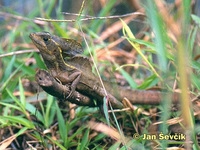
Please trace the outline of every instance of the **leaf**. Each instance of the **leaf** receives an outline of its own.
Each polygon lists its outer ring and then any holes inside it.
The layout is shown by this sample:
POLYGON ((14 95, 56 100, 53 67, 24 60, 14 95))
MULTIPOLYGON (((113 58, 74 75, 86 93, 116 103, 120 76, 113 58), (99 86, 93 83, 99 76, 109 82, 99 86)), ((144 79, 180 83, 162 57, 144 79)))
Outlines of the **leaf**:
POLYGON ((21 110, 24 114, 25 112, 25 108, 21 103, 13 94, 13 92, 12 94, 10 90, 6 88, 6 90, 9 95, 15 102, 19 107, 20 105, 20 112, 21 110))
POLYGON ((49 128, 50 122, 49 121, 50 115, 50 111, 52 107, 53 101, 53 96, 50 96, 49 94, 46 107, 45 120, 45 124, 47 128, 49 128))
POLYGON ((128 41, 135 49, 144 60, 150 67, 152 70, 156 75, 157 76, 162 80, 163 80, 151 64, 141 51, 139 44, 135 42, 129 40, 129 38, 135 39, 135 38, 130 29, 125 22, 121 19, 122 23, 124 27, 123 30, 123 32, 125 37, 127 32, 128 37, 126 38, 128 41), (125 32, 126 30, 126 34, 125 32))
POLYGON ((76 131, 76 132, 71 135, 68 140, 70 142, 79 134, 86 128, 84 127, 82 127, 77 130, 76 131))
POLYGON ((94 140, 89 143, 92 144, 97 142, 101 140, 106 137, 106 135, 102 133, 100 133, 96 136, 95 136, 94 140))
POLYGON ((152 1, 148 0, 150 1, 147 1, 147 15, 150 20, 151 26, 152 29, 155 35, 155 44, 158 57, 160 69, 161 70, 164 72, 166 72, 168 70, 167 67, 167 61, 166 57, 167 51, 167 47, 166 47, 168 39, 167 30, 165 27, 164 22, 162 18, 157 9, 156 4, 152 1))
POLYGON ((15 134, 1 142, 0 143, 0 149, 3 150, 7 148, 13 141, 14 140, 20 135, 24 133, 27 129, 28 128, 23 128, 21 129, 15 134))
POLYGON ((198 23, 199 28, 200 26, 200 18, 199 17, 195 15, 191 15, 192 18, 197 25, 198 23))
POLYGON ((192 76, 191 81, 192 79, 192 82, 197 89, 200 90, 200 82, 198 77, 194 74, 190 75, 192 76))
POLYGON ((30 121, 24 118, 17 116, 0 116, 1 118, 6 119, 14 123, 18 123, 30 129, 34 129, 35 127, 33 123, 33 122, 30 121))
MULTIPOLYGON (((17 60, 16 59, 14 66, 17 67, 21 67, 21 69, 25 74, 31 75, 35 75, 35 70, 28 66, 27 66, 23 63, 17 60), (21 66, 21 65, 22 65, 23 66, 21 66)), ((28 58, 29 58, 29 57, 28 56, 28 58)))
POLYGON ((36 62, 40 69, 46 69, 46 67, 40 56, 36 53, 34 53, 34 57, 36 61, 36 62))
MULTIPOLYGON (((137 85, 137 84, 129 74, 123 69, 119 69, 119 71, 124 77, 127 81, 131 87, 131 88, 136 89, 137 85)), ((117 68, 119 68, 118 64, 117 66, 116 64, 117 68)))
POLYGON ((137 89, 145 89, 149 87, 157 84, 158 83, 158 79, 156 75, 154 73, 153 75, 145 79, 143 83, 139 86, 138 85, 137 89))
POLYGON ((87 146, 86 146, 89 141, 89 130, 91 129, 87 129, 82 139, 80 147, 80 150, 84 150, 87 146))
POLYGON ((21 110, 21 108, 16 106, 12 104, 1 102, 0 101, 0 105, 4 105, 4 106, 8 107, 19 110, 20 112, 21 110))
POLYGON ((147 41, 137 39, 133 38, 128 38, 128 39, 141 45, 144 45, 149 48, 153 50, 155 50, 156 49, 155 44, 147 41))
MULTIPOLYGON (((125 32, 125 30, 129 38, 133 39, 137 39, 135 37, 126 23, 121 19, 120 20, 122 21, 123 27, 123 31, 124 35, 126 35, 125 32)), ((132 42, 132 46, 138 51, 140 51, 140 45, 138 43, 134 42, 132 42)))
POLYGON ((19 77, 19 84, 20 98, 21 104, 22 104, 25 109, 26 102, 24 93, 24 89, 22 83, 21 84, 21 80, 19 77))
POLYGON ((26 103, 26 109, 29 113, 30 112, 37 117, 37 119, 43 123, 44 125, 44 121, 43 117, 39 111, 37 111, 36 107, 33 105, 29 103, 26 103))
POLYGON ((57 143, 59 142, 55 140, 48 136, 46 136, 48 139, 54 143, 63 150, 67 150, 64 146, 59 143, 57 143))
POLYGON ((22 63, 9 77, 4 83, 0 89, 0 91, 4 90, 4 88, 6 88, 8 84, 11 80, 17 73, 21 68, 23 65, 22 63))
POLYGON ((13 67, 15 62, 16 55, 14 55, 11 60, 10 60, 8 65, 7 66, 5 70, 4 76, 2 80, 2 81, 7 80, 12 72, 13 67))
POLYGON ((110 126, 110 124, 108 112, 108 107, 107 103, 108 105, 108 101, 107 97, 104 97, 103 100, 103 109, 106 120, 108 125, 110 126))
POLYGON ((121 142, 117 142, 111 146, 108 150, 117 150, 120 146, 121 142))
POLYGON ((66 128, 64 119, 59 107, 57 103, 56 102, 57 115, 58 121, 59 131, 61 138, 65 144, 67 142, 68 134, 66 128))

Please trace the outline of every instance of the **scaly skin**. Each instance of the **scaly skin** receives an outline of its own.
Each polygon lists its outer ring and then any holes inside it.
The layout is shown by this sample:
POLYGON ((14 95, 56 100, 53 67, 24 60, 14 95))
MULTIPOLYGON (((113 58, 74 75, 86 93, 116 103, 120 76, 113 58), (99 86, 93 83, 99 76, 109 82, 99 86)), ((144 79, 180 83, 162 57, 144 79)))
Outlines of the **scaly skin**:
MULTIPOLYGON (((69 46, 68 41, 63 41, 62 37, 59 42, 59 37, 51 35, 47 32, 39 32, 37 33, 30 33, 30 37, 35 45, 39 50, 43 58, 46 65, 53 77, 59 80, 63 84, 67 84, 71 83, 72 94, 76 90, 83 94, 96 99, 102 103, 103 96, 106 96, 104 91, 100 83, 99 78, 95 76, 92 72, 92 68, 91 67, 90 62, 87 58, 80 56, 74 56, 83 52, 82 51, 78 53, 77 48, 79 44, 75 42, 69 46), (64 52, 70 56, 70 59, 64 59, 64 52), (68 45, 68 48, 65 48, 65 45, 68 45), (72 50, 75 49, 75 52, 72 50), (56 41, 55 38, 56 37, 56 41)), ((163 95, 170 94, 168 93, 162 93, 158 91, 133 90, 128 89, 118 86, 117 88, 113 88, 114 86, 108 82, 104 82, 105 87, 108 93, 109 98, 112 99, 113 105, 117 105, 122 107, 122 103, 117 100, 121 100, 125 97, 129 99, 132 103, 137 104, 144 104, 150 100, 152 104, 159 104, 163 95)), ((178 100, 178 94, 174 93, 172 96, 172 101, 177 102, 178 100)))
MULTIPOLYGON (((91 97, 92 98, 96 99, 100 102, 102 102, 103 97, 106 96, 103 89, 102 89, 100 85, 97 77, 92 73, 92 69, 90 63, 88 59, 81 56, 77 56, 70 59, 67 59, 67 62, 65 62, 62 54, 62 47, 60 47, 58 42, 55 41, 49 33, 45 32, 39 32, 37 33, 32 33, 31 32, 30 37, 35 45, 39 49, 44 61, 52 76, 57 79, 63 84, 67 84, 71 83, 71 87, 72 93, 76 90, 83 94, 91 97)), ((111 94, 108 95, 112 102, 112 104, 116 106, 121 108, 122 107, 122 103, 116 100, 111 94)))

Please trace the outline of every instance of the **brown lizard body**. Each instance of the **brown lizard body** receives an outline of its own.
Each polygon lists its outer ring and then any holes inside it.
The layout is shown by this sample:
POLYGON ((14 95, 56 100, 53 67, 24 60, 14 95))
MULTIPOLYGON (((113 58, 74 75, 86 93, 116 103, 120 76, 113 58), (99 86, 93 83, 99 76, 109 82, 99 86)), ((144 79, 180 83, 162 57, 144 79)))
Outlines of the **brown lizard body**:
MULTIPOLYGON (((76 56, 75 55, 83 52, 72 52, 74 47, 66 48, 65 49, 65 45, 67 45, 67 41, 60 42, 59 39, 55 40, 55 36, 50 35, 48 32, 39 32, 37 33, 31 33, 30 36, 33 42, 40 51, 41 54, 47 67, 51 73, 53 77, 58 79, 62 84, 71 84, 72 94, 76 90, 83 94, 91 97, 98 100, 98 101, 102 102, 102 100, 106 95, 100 83, 99 78, 92 73, 92 68, 89 59, 81 56, 76 56), (64 59, 64 54, 68 54, 68 56, 74 56, 69 59, 64 59)), ((162 93, 158 91, 133 90, 128 89, 118 86, 117 88, 113 88, 113 85, 107 82, 104 82, 105 88, 107 91, 109 98, 112 99, 113 105, 117 105, 122 107, 121 100, 125 97, 129 99, 133 103, 140 104, 144 104, 146 100, 152 100, 152 104, 156 104, 160 103, 163 94, 168 94, 166 93, 162 93)), ((173 101, 176 102, 178 101, 178 94, 174 93, 172 97, 173 101)), ((74 40, 71 45, 75 45, 77 47, 74 40)), ((57 35, 56 38, 60 38, 57 35)))

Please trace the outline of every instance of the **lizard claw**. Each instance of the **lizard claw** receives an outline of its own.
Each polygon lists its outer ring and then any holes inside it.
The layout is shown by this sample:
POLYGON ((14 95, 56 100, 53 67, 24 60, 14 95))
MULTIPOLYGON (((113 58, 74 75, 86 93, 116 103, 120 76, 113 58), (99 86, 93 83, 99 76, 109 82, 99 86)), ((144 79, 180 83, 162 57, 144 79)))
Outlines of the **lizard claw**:
POLYGON ((69 95, 65 98, 68 99, 73 95, 73 93, 72 95, 73 91, 70 91, 69 95))
POLYGON ((66 98, 67 99, 71 98, 72 97, 74 92, 75 92, 75 89, 72 85, 71 90, 69 94, 66 98))

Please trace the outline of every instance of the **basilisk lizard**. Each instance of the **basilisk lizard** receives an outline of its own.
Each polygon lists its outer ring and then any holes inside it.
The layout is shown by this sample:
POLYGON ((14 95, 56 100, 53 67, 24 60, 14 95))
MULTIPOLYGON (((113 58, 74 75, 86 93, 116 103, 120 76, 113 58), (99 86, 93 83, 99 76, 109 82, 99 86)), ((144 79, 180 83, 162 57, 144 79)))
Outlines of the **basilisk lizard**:
MULTIPOLYGON (((39 50, 47 67, 54 78, 58 79, 62 84, 71 84, 72 94, 76 90, 83 94, 96 99, 100 102, 102 102, 103 97, 106 96, 104 91, 100 83, 99 78, 92 73, 92 68, 89 59, 82 56, 74 56, 77 54, 81 54, 83 51, 80 44, 74 41, 62 39, 56 36, 54 36, 47 32, 38 32, 36 33, 30 33, 30 37, 35 45, 39 50), (70 56, 70 59, 64 59, 65 56, 70 56)), ((140 104, 147 100, 150 101, 152 100, 152 104, 158 104, 161 99, 163 94, 169 94, 167 93, 162 93, 158 91, 133 90, 118 86, 117 89, 113 88, 113 85, 107 82, 104 82, 105 88, 107 90, 109 98, 112 99, 112 104, 122 107, 120 100, 121 100, 125 97, 129 99, 132 103, 136 103, 140 104)), ((178 94, 175 92, 172 96, 173 101, 176 102, 178 101, 178 94)))

